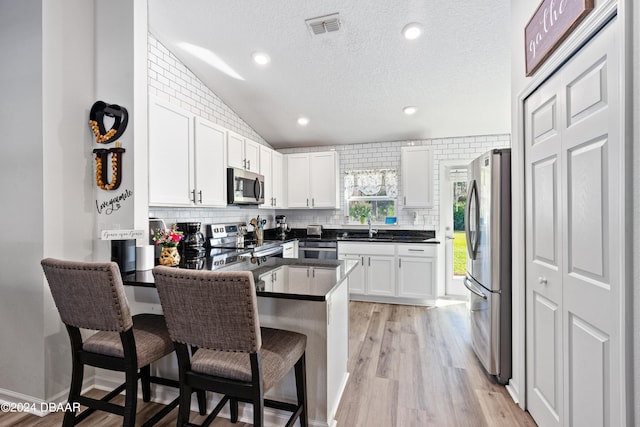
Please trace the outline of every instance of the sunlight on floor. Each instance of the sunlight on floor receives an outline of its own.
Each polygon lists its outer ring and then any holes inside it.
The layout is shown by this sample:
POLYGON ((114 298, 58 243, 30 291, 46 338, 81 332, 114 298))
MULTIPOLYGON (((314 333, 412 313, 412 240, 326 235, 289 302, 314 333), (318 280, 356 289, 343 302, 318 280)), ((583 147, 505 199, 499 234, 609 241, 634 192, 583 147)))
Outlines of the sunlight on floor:
POLYGON ((469 298, 465 297, 448 297, 446 298, 440 298, 436 300, 436 307, 444 307, 459 304, 466 304, 469 298))

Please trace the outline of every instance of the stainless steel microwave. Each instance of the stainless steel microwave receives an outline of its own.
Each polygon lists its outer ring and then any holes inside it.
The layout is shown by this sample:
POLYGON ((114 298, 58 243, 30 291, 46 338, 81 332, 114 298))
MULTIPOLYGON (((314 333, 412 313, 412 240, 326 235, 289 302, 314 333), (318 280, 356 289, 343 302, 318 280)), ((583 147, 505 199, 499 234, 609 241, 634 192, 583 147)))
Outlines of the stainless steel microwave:
POLYGON ((259 174, 241 169, 233 168, 227 168, 227 194, 228 204, 237 205, 256 205, 264 203, 264 176, 259 174))

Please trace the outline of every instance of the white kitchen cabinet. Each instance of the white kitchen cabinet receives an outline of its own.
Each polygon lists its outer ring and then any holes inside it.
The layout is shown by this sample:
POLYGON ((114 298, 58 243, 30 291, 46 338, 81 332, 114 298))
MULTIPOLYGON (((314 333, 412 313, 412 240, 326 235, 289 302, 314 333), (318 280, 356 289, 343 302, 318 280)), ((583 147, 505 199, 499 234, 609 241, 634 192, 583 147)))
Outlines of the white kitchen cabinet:
POLYGON ((389 256, 383 255, 368 255, 365 261, 367 264, 367 294, 372 295, 391 297, 396 296, 395 265, 395 259, 393 255, 389 256))
POLYGON ((282 288, 285 278, 282 267, 275 269, 270 271, 259 276, 259 280, 264 283, 264 291, 271 292, 276 291, 282 288))
POLYGON ((260 165, 260 144, 232 131, 228 131, 227 154, 227 162, 228 166, 251 171, 257 173, 258 173, 260 165))
POLYGON ((198 117, 187 111, 156 98, 151 98, 149 104, 149 204, 156 206, 226 206, 226 195, 225 152, 227 133, 226 129, 198 117))
POLYGON ((366 272, 364 264, 365 262, 365 255, 349 254, 344 254, 339 256, 339 259, 344 260, 354 260, 358 262, 357 266, 352 271, 348 277, 349 285, 349 292, 353 294, 365 294, 365 274, 366 272))
POLYGON ((225 150, 227 139, 227 130, 222 127, 204 119, 196 117, 195 122, 194 160, 195 166, 195 177, 194 203, 199 206, 214 207, 227 207, 225 150))
POLYGON ((349 277, 350 293, 353 295, 366 295, 388 297, 392 297, 396 295, 395 265, 395 246, 392 244, 373 244, 361 242, 350 242, 346 243, 340 242, 338 245, 338 255, 339 259, 352 259, 360 261, 359 264, 349 277))
POLYGON ((285 203, 284 188, 284 167, 283 154, 273 151, 272 152, 272 188, 273 208, 282 208, 286 207, 285 203))
POLYGON ((283 174, 282 161, 283 155, 275 151, 264 145, 260 145, 260 164, 259 173, 264 176, 265 183, 264 196, 265 203, 259 206, 262 208, 279 208, 284 206, 283 201, 283 174))
POLYGON ((431 208, 433 205, 433 163, 431 149, 423 146, 413 146, 409 147, 401 147, 401 164, 402 206, 408 208, 431 208))
POLYGON ((353 260, 358 261, 358 265, 349 276, 349 289, 352 299, 358 300, 408 304, 429 305, 433 304, 436 298, 437 262, 437 246, 423 244, 415 245, 400 243, 396 244, 369 242, 338 242, 338 258, 342 260, 353 260))
POLYGON ((327 152, 285 154, 287 174, 287 208, 339 208, 338 173, 338 156, 335 151, 327 152))
POLYGON ((437 247, 430 245, 409 245, 401 244, 397 246, 398 267, 397 269, 398 297, 403 298, 436 299, 436 294, 435 286, 437 278, 436 274, 437 270, 437 247))

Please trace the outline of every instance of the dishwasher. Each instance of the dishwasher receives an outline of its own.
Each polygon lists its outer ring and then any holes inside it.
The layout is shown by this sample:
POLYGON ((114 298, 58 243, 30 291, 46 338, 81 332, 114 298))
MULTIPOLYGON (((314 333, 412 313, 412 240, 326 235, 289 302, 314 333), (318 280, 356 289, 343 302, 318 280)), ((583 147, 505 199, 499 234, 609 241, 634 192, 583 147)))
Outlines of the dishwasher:
POLYGON ((307 228, 307 238, 299 240, 299 258, 312 259, 318 259, 337 260, 337 241, 333 240, 322 240, 322 225, 309 225, 307 228))

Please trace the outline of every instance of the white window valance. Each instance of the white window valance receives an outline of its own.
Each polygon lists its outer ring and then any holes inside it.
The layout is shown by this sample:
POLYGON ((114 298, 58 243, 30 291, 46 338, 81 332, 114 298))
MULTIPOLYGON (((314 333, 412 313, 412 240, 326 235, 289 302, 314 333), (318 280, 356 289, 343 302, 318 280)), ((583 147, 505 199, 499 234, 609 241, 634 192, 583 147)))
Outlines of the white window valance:
POLYGON ((376 169, 370 170, 347 171, 345 174, 345 194, 347 198, 354 197, 367 197, 382 196, 392 198, 397 197, 397 171, 394 169, 376 169))

